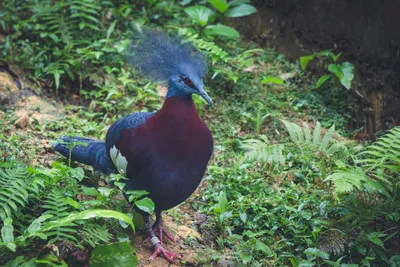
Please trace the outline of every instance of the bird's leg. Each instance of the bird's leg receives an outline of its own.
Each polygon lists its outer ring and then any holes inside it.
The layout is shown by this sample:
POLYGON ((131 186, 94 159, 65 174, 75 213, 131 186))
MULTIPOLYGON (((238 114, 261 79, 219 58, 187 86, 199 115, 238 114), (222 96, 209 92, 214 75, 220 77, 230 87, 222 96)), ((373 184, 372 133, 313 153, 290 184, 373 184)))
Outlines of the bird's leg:
POLYGON ((178 259, 182 257, 181 256, 177 254, 167 251, 163 246, 161 242, 155 234, 150 223, 150 216, 145 214, 144 219, 145 229, 147 230, 148 236, 150 239, 150 241, 154 248, 154 251, 150 258, 151 259, 156 258, 160 253, 168 262, 173 263, 174 259, 178 259))
POLYGON ((161 243, 163 242, 163 236, 164 234, 167 238, 168 239, 174 242, 175 242, 178 240, 172 236, 168 233, 164 227, 163 223, 162 214, 160 211, 157 211, 156 214, 156 221, 153 226, 153 230, 155 231, 159 238, 161 243))

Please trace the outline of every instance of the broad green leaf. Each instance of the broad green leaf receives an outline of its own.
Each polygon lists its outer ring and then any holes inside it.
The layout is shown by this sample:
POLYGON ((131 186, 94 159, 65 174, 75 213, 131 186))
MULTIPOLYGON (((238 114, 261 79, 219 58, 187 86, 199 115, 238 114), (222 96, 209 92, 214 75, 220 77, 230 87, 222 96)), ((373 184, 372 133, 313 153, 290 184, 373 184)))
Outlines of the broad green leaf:
POLYGON ((115 243, 107 245, 98 246, 92 251, 90 256, 89 263, 91 267, 102 267, 106 266, 121 267, 133 267, 137 266, 138 261, 133 248, 130 244, 130 242, 121 242, 119 243, 115 243))
POLYGON ((234 7, 225 12, 225 16, 230 17, 240 17, 249 15, 257 12, 257 9, 253 6, 249 4, 241 4, 239 5, 234 7))
POLYGON ((7 218, 4 220, 4 224, 2 228, 1 229, 1 237, 4 243, 9 243, 14 242, 14 238, 13 231, 14 229, 12 224, 12 220, 11 218, 7 218))
POLYGON ((245 222, 246 224, 247 218, 247 214, 245 212, 240 212, 239 214, 240 218, 244 224, 245 222))
POLYGON ((318 88, 328 80, 331 78, 331 75, 325 75, 321 77, 320 78, 317 83, 316 86, 316 88, 318 88))
POLYGON ((83 185, 82 184, 81 188, 84 194, 90 196, 95 196, 95 197, 99 195, 99 193, 95 187, 87 187, 83 185))
POLYGON ((147 198, 144 198, 135 202, 135 205, 141 210, 147 213, 152 214, 153 214, 155 206, 154 207, 154 202, 149 198, 145 197, 147 198))
POLYGON ((229 6, 226 0, 208 0, 208 2, 216 8, 220 13, 224 13, 228 8, 229 6))
POLYGON ((201 26, 206 26, 211 17, 214 16, 214 12, 211 9, 204 6, 191 6, 185 8, 184 11, 187 14, 195 21, 201 26))
POLYGON ((72 213, 68 216, 64 218, 46 223, 42 228, 42 232, 48 231, 52 229, 60 226, 69 224, 77 220, 85 220, 98 217, 103 218, 113 218, 119 220, 121 220, 127 223, 131 226, 132 230, 136 230, 130 217, 125 214, 117 211, 109 210, 98 210, 92 209, 94 210, 87 210, 77 213, 72 213))
POLYGON ((121 191, 126 185, 126 184, 122 182, 114 182, 115 187, 116 185, 121 191))
POLYGON ((239 31, 238 33, 235 29, 225 25, 219 24, 215 25, 210 25, 205 28, 206 33, 210 35, 217 35, 224 36, 232 38, 239 38, 240 36, 239 31))
POLYGON ((63 202, 77 209, 79 209, 81 207, 80 203, 79 203, 70 197, 65 197, 63 200, 63 202))
POLYGON ((85 176, 83 168, 79 167, 75 168, 69 168, 69 170, 68 170, 71 177, 79 181, 79 182, 83 180, 85 176))
POLYGON ((255 246, 256 249, 263 252, 265 256, 271 256, 273 253, 271 249, 265 244, 262 242, 258 240, 257 239, 255 246))
POLYGON ((331 64, 328 66, 328 70, 334 74, 335 74, 338 79, 340 80, 342 79, 344 75, 341 67, 337 64, 331 64))
POLYGON ((104 187, 100 187, 96 189, 98 190, 96 191, 99 191, 101 195, 105 197, 106 198, 108 198, 112 192, 114 190, 109 188, 104 187))
POLYGON ((267 76, 265 76, 261 82, 264 83, 270 83, 277 84, 281 85, 284 84, 284 81, 281 79, 277 77, 267 76))
POLYGON ((354 77, 354 66, 352 63, 348 62, 345 62, 340 65, 343 74, 343 78, 340 81, 345 88, 349 90, 351 88, 351 84, 354 77))
POLYGON ((24 237, 27 237, 32 236, 39 232, 41 230, 42 224, 43 222, 52 217, 54 216, 50 214, 45 214, 47 215, 43 215, 35 219, 30 225, 24 232, 24 237))
POLYGON ((229 1, 228 5, 231 6, 236 6, 241 4, 245 4, 245 3, 249 4, 252 2, 249 0, 231 0, 233 1, 229 1))
POLYGON ((306 56, 300 57, 300 65, 303 70, 305 70, 309 62, 310 61, 314 59, 316 57, 312 55, 310 55, 306 56))
POLYGON ((135 201, 135 200, 140 198, 141 197, 146 195, 149 194, 146 190, 127 190, 126 193, 129 196, 128 201, 130 202, 135 201))

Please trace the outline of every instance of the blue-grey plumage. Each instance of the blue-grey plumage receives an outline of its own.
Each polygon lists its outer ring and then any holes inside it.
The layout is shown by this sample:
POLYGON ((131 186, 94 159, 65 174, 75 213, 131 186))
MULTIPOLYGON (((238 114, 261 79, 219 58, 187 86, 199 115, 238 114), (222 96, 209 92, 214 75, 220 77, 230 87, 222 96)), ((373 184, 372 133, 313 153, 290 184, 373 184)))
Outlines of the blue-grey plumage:
MULTIPOLYGON (((149 192, 149 197, 155 202, 157 219, 154 227, 156 231, 157 238, 149 222, 149 215, 144 215, 146 229, 154 247, 153 258, 160 254, 167 260, 171 262, 180 256, 163 249, 161 236, 165 235, 168 239, 175 240, 163 229, 161 211, 171 208, 185 200, 191 195, 200 183, 213 150, 213 138, 207 126, 199 117, 192 99, 192 94, 199 94, 211 107, 213 103, 204 88, 203 78, 207 71, 207 65, 204 55, 198 52, 190 43, 186 43, 178 38, 170 38, 167 34, 150 31, 146 31, 139 35, 130 49, 129 62, 145 75, 154 80, 168 83, 168 91, 162 108, 154 113, 147 112, 131 114, 115 122, 108 130, 105 142, 77 137, 73 137, 72 141, 86 142, 87 146, 75 146, 71 152, 72 159, 92 166, 97 170, 107 173, 121 171, 127 176, 126 186, 128 190, 141 189, 149 192)), ((67 144, 57 144, 54 149, 68 158, 70 152, 67 144)), ((70 140, 64 137, 63 142, 70 140)))

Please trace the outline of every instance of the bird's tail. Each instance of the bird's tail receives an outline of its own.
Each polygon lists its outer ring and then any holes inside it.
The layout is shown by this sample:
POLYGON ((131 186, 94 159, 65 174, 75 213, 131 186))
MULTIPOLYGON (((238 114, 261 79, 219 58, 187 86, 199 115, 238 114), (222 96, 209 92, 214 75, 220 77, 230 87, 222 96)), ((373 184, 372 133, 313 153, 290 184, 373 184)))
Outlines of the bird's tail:
POLYGON ((58 152, 67 158, 71 157, 71 160, 77 161, 84 164, 93 166, 95 170, 108 174, 117 172, 111 159, 107 151, 105 142, 89 139, 90 138, 62 136, 59 142, 54 146, 54 150, 58 152), (71 152, 70 147, 72 147, 71 152))

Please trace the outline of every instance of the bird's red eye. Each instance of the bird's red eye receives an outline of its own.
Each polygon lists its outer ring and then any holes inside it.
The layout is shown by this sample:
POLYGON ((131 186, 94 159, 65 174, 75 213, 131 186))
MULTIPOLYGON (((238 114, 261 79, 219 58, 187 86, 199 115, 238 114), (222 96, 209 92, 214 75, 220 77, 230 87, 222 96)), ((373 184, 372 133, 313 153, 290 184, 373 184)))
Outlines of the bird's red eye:
POLYGON ((193 87, 193 84, 191 80, 187 77, 185 77, 184 80, 185 84, 191 87, 193 87))

